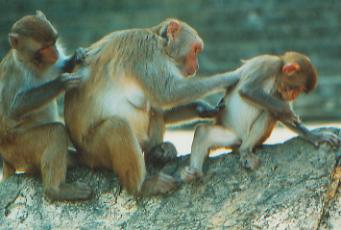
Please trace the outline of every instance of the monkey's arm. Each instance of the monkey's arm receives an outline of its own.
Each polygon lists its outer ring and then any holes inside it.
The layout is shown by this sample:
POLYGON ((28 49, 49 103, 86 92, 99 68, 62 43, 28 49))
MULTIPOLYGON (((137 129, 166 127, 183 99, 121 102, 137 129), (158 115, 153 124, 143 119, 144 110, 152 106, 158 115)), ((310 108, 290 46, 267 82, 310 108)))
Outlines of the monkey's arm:
MULTIPOLYGON (((259 64, 252 69, 245 73, 245 76, 243 76, 243 84, 239 90, 240 96, 262 108, 268 111, 276 118, 280 120, 284 117, 285 118, 289 117, 293 120, 297 120, 288 103, 284 101, 277 97, 271 95, 264 90, 265 84, 269 81, 275 82, 276 78, 279 73, 281 62, 275 59, 276 60, 267 60, 259 64)), ((277 88, 274 84, 273 88, 277 88)))
POLYGON ((87 54, 86 50, 82 48, 78 48, 73 55, 69 57, 63 61, 62 70, 61 70, 64 74, 64 72, 71 73, 76 65, 81 64, 83 63, 87 55, 87 54))
POLYGON ((149 76, 145 76, 144 82, 148 92, 150 93, 150 95, 156 103, 162 106, 166 106, 170 107, 175 106, 179 104, 183 104, 188 103, 196 99, 200 98, 209 93, 212 93, 216 90, 232 87, 238 83, 240 75, 238 71, 233 71, 219 74, 209 77, 194 77, 187 79, 185 79, 179 76, 166 76, 160 79, 159 75, 149 76))
POLYGON ((80 77, 74 76, 63 75, 53 80, 35 88, 33 88, 20 92, 15 96, 12 104, 10 107, 9 115, 13 118, 17 119, 21 117, 30 112, 40 108, 48 103, 66 89, 71 88, 74 86, 78 85, 80 81, 80 77))
POLYGON ((326 143, 330 145, 335 148, 336 148, 340 146, 340 141, 337 136, 332 133, 313 133, 309 130, 300 122, 299 121, 295 122, 292 122, 285 120, 280 121, 287 126, 290 129, 296 133, 300 136, 312 143, 313 145, 317 147, 318 146, 322 143, 326 143))
POLYGON ((214 118, 218 113, 220 108, 214 107, 205 102, 201 101, 197 101, 192 103, 175 107, 164 112, 164 119, 166 124, 171 124, 183 122, 191 120, 197 118, 197 119, 202 118, 214 118))
POLYGON ((239 93, 241 97, 246 99, 251 102, 265 109, 271 113, 276 119, 281 120, 282 120, 282 118, 288 119, 289 118, 293 121, 299 120, 298 119, 292 111, 288 103, 285 102, 281 100, 266 93, 261 87, 257 87, 256 83, 255 85, 251 86, 250 85, 246 85, 239 90, 239 93))

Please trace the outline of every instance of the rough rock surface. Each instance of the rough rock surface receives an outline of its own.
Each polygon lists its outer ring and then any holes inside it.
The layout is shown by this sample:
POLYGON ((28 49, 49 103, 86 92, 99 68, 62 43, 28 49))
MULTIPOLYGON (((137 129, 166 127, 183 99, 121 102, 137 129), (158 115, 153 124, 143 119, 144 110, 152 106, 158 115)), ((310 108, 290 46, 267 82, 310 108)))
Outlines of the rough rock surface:
MULTIPOLYGON (((105 171, 98 171, 94 172, 83 168, 69 170, 68 181, 79 180, 90 184, 95 190, 95 196, 89 201, 76 203, 64 202, 58 202, 52 203, 42 196, 41 179, 20 175, 14 176, 5 181, 0 183, 0 229, 310 229, 336 229, 340 225, 341 213, 341 198, 340 183, 341 169, 337 159, 341 154, 340 149, 334 151, 325 146, 316 149, 311 145, 299 138, 294 138, 282 144, 261 147, 256 151, 262 160, 262 166, 254 172, 249 172, 239 167, 239 157, 237 153, 228 154, 209 159, 206 165, 206 175, 202 180, 185 185, 181 185, 177 191, 165 197, 159 197, 136 199, 121 190, 113 173, 105 171)), ((188 163, 188 156, 179 158, 174 164, 167 166, 167 171, 177 174, 188 163)), ((332 129, 336 133, 340 134, 340 130, 332 129)))

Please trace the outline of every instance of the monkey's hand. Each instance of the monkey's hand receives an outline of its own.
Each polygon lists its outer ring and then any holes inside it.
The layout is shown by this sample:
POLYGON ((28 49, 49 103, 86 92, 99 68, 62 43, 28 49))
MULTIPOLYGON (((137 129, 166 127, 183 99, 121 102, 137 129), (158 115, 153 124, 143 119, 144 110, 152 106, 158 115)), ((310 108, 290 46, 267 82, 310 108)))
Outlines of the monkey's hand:
POLYGON ((87 56, 88 56, 87 53, 86 49, 80 47, 76 49, 74 54, 73 54, 72 58, 76 66, 78 64, 82 64, 84 63, 87 56))
POLYGON ((209 108, 209 109, 205 106, 197 105, 196 110, 198 114, 201 118, 212 118, 216 116, 219 112, 220 111, 218 107, 213 108, 209 108))
POLYGON ((223 111, 221 110, 225 109, 225 100, 223 96, 220 101, 218 103, 216 107, 217 110, 218 108, 218 111, 223 111))
POLYGON ((325 143, 335 149, 340 147, 340 143, 341 141, 338 137, 338 136, 332 133, 328 132, 322 132, 318 133, 310 133, 308 137, 308 139, 315 147, 319 147, 322 143, 325 143))
POLYGON ((63 73, 58 79, 61 84, 62 84, 65 91, 76 88, 80 86, 82 82, 82 77, 77 74, 73 73, 74 74, 63 73))

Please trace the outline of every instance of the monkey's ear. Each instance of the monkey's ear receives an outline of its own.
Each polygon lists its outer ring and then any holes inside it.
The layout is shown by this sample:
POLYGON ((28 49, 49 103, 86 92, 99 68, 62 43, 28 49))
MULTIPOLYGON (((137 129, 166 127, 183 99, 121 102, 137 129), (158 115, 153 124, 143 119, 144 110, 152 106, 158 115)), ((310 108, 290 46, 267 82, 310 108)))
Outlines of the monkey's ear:
POLYGON ((290 76, 291 75, 295 73, 300 70, 300 65, 297 63, 287 63, 289 64, 285 64, 282 68, 282 72, 290 76))
POLYGON ((180 30, 180 26, 181 27, 179 22, 175 20, 171 20, 173 21, 170 21, 167 27, 167 33, 168 37, 172 38, 174 39, 180 30))
POLYGON ((38 10, 36 12, 36 16, 41 19, 46 20, 47 20, 46 16, 45 15, 42 11, 38 10))
POLYGON ((12 48, 17 49, 19 42, 19 35, 16 33, 9 33, 8 37, 9 41, 10 44, 12 48))

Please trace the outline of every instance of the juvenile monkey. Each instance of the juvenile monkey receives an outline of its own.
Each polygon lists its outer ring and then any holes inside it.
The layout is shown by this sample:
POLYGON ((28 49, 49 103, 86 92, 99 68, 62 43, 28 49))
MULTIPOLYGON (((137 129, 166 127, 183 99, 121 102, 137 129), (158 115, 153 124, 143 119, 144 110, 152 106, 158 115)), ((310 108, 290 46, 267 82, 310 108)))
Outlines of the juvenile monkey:
POLYGON ((146 178, 146 168, 142 150, 143 144, 148 141, 148 131, 151 120, 150 112, 151 108, 161 111, 181 104, 185 104, 216 90, 235 85, 238 79, 233 72, 221 74, 207 78, 184 78, 195 74, 198 68, 198 55, 202 50, 204 45, 202 40, 194 29, 185 23, 175 19, 169 19, 154 27, 145 29, 134 29, 114 32, 106 36, 89 47, 86 62, 88 66, 81 67, 78 71, 87 70, 89 74, 82 86, 66 93, 65 100, 65 120, 72 141, 78 150, 82 151, 80 162, 91 167, 107 168, 115 171, 121 183, 128 192, 135 195, 150 195, 167 193, 175 187, 175 179, 163 173, 146 178))
POLYGON ((166 129, 166 125, 175 125, 196 120, 206 120, 210 119, 215 118, 219 111, 219 108, 211 106, 211 105, 203 101, 196 101, 191 103, 183 105, 178 106, 173 108, 162 111, 151 108, 150 114, 150 122, 148 132, 148 138, 147 142, 143 146, 143 150, 145 154, 145 159, 153 165, 159 167, 163 167, 166 163, 176 159, 177 155, 177 151, 174 145, 170 142, 163 142, 164 136, 166 129))
POLYGON ((270 135, 277 121, 281 122, 307 140, 316 146, 324 142, 334 147, 339 146, 339 140, 334 134, 324 133, 315 134, 306 129, 291 109, 291 102, 297 98, 301 92, 308 93, 316 87, 317 77, 317 73, 309 58, 299 53, 293 52, 288 52, 281 56, 267 55, 258 56, 247 61, 237 70, 241 80, 231 92, 227 92, 224 97, 224 107, 217 117, 215 126, 206 125, 201 125, 196 128, 191 149, 190 166, 183 171, 183 176, 184 180, 189 180, 202 175, 202 169, 205 158, 208 156, 210 149, 219 147, 234 148, 239 148, 241 165, 246 168, 251 169, 255 169, 259 163, 259 159, 253 152, 254 147, 263 143, 270 135))
POLYGON ((64 125, 59 121, 56 101, 56 97, 66 90, 76 87, 80 84, 81 80, 78 76, 59 75, 66 71, 72 71, 73 67, 84 59, 84 54, 80 51, 70 58, 65 60, 56 42, 58 34, 56 30, 41 11, 37 11, 36 15, 28 15, 15 22, 9 34, 9 41, 12 48, 0 64, 1 93, 0 100, 1 104, 0 129, 0 150, 3 160, 3 178, 5 179, 19 171, 30 173, 41 172, 45 194, 52 200, 80 200, 89 198, 91 191, 89 187, 83 184, 69 184, 65 183, 67 160, 68 137, 64 125))

